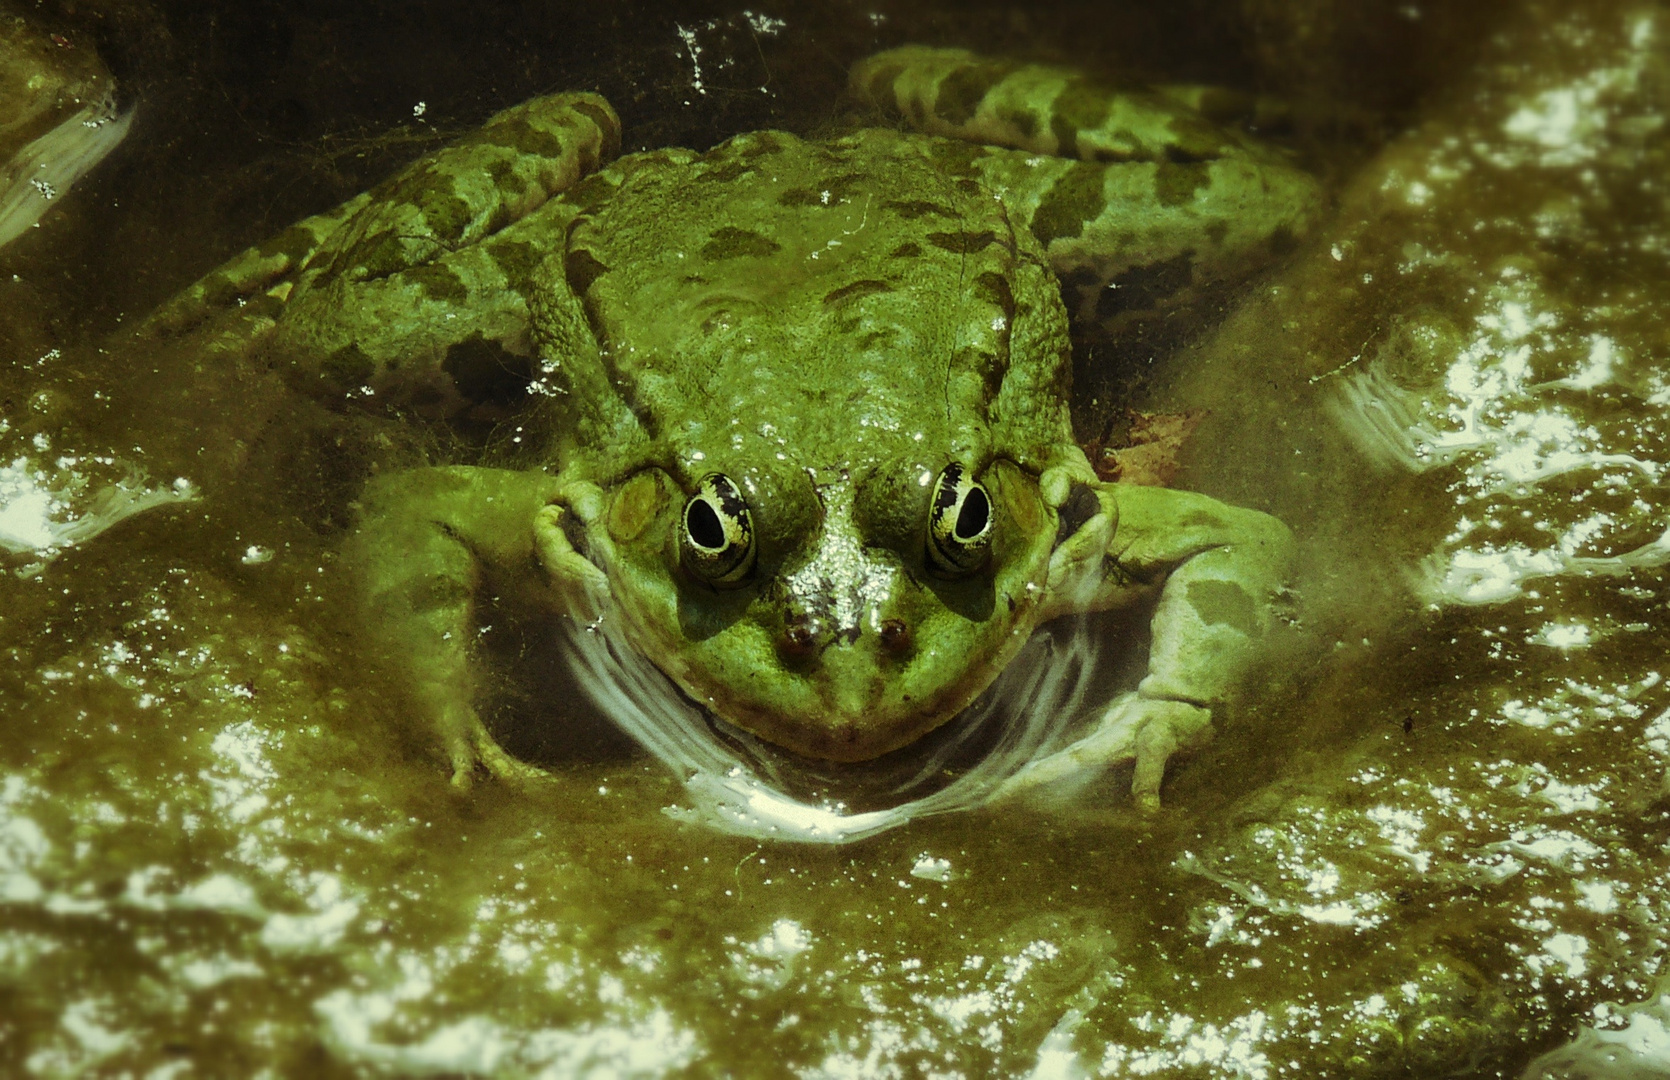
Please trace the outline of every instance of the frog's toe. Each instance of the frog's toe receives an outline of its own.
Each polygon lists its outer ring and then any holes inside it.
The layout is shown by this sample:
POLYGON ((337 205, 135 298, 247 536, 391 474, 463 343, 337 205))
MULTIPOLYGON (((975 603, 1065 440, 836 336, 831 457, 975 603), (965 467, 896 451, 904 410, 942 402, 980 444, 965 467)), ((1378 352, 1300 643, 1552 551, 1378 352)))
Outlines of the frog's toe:
POLYGON ((1142 699, 1145 716, 1135 734, 1135 771, 1132 784, 1132 793, 1139 807, 1149 813, 1160 808, 1159 792, 1166 765, 1173 754, 1195 750, 1212 739, 1211 715, 1208 709, 1188 702, 1142 699))
MULTIPOLYGON (((497 780, 518 783, 533 782, 547 778, 547 774, 536 766, 520 760, 505 752, 492 737, 483 730, 479 734, 474 747, 475 755, 480 765, 497 780)), ((457 783, 456 772, 453 783, 457 783)))
POLYGON ((497 780, 515 782, 525 782, 543 778, 546 774, 537 767, 516 759, 503 750, 478 719, 473 717, 466 730, 447 739, 448 757, 452 768, 451 785, 460 792, 469 791, 482 771, 497 780))
POLYGON ((1147 812, 1159 809, 1159 787, 1170 756, 1202 746, 1211 739, 1210 710, 1187 702, 1147 698, 1131 691, 1110 704, 1091 733, 1066 748, 1030 764, 1001 785, 990 801, 999 804, 1024 800, 1058 802, 1069 798, 1107 769, 1130 761, 1137 763, 1131 790, 1139 807, 1147 812))

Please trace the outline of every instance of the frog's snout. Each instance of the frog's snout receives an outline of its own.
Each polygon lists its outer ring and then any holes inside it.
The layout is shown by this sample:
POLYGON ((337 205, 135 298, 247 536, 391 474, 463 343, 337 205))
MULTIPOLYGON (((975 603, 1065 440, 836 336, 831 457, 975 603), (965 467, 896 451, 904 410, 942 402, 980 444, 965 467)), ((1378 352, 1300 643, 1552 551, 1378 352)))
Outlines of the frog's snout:
POLYGON ((935 711, 896 693, 900 674, 910 666, 916 652, 915 636, 907 618, 883 612, 871 612, 864 618, 841 622, 814 614, 788 614, 777 638, 777 650, 786 667, 794 670, 809 694, 797 708, 758 718, 757 733, 797 753, 830 761, 865 761, 909 743, 936 724, 935 711))
MULTIPOLYGON (((784 627, 777 639, 777 650, 784 660, 791 663, 802 663, 813 660, 825 649, 833 645, 854 645, 867 633, 861 625, 832 629, 822 620, 808 614, 794 614, 785 619, 784 627)), ((882 654, 901 659, 911 652, 914 640, 909 624, 903 618, 892 617, 878 620, 872 631, 882 654)))

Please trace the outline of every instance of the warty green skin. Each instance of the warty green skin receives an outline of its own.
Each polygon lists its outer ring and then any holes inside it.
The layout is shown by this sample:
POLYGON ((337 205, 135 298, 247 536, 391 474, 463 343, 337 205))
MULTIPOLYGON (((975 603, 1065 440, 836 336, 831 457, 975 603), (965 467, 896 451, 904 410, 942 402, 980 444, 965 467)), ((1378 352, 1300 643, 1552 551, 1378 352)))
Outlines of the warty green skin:
POLYGON ((375 480, 346 555, 364 589, 367 631, 442 737, 460 783, 481 766, 506 777, 535 772, 499 749, 476 715, 475 598, 485 579, 588 624, 612 610, 630 641, 692 698, 735 725, 807 757, 857 762, 907 745, 953 716, 990 683, 1043 621, 1158 596, 1149 675, 1070 749, 1016 777, 1011 790, 1050 784, 1076 770, 1136 758, 1138 798, 1154 803, 1166 757, 1207 737, 1211 709, 1232 699, 1268 628, 1290 554, 1286 530, 1273 519, 1189 493, 1100 483, 1072 438, 1068 414, 1069 342, 1062 276, 1080 285, 1080 314, 1092 314, 1106 284, 1161 263, 1181 266, 1184 292, 1263 259, 1304 228, 1317 203, 1314 183, 1267 151, 1213 127, 1173 98, 1100 92, 1059 69, 997 65, 951 50, 897 49, 856 68, 854 88, 936 135, 876 129, 817 144, 775 131, 742 135, 703 155, 675 149, 628 156, 586 178, 619 144, 614 114, 593 94, 539 99, 495 117, 477 138, 424 160, 379 189, 231 262, 156 316, 153 333, 175 334, 210 323, 212 340, 259 350, 311 393, 361 397, 439 416, 493 417, 493 372, 524 371, 547 413, 546 469, 424 468, 375 480), (714 472, 735 482, 751 512, 757 560, 741 583, 715 588, 680 559, 686 499, 714 472), (926 533, 934 481, 953 462, 986 486, 995 519, 990 559, 972 573, 950 577, 929 562, 926 533))

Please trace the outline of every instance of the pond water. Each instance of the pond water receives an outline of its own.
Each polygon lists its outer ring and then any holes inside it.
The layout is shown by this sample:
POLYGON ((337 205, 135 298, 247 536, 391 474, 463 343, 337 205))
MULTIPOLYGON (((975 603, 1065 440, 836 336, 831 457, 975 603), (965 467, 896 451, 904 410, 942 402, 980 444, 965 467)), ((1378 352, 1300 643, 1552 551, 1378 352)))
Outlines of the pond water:
POLYGON ((0 259, 0 511, 10 545, 0 598, 0 1072, 17 1076, 566 1075, 1363 1077, 1670 1076, 1670 989, 1663 972, 1670 907, 1670 685, 1666 685, 1670 343, 1661 314, 1670 280, 1670 15, 1643 0, 1389 4, 1283 0, 1158 5, 635 7, 560 17, 504 5, 158 6, 111 1, 36 13, 72 46, 99 49, 137 111, 130 140, 0 259), (1188 323, 1079 342, 1076 424, 1093 440, 1125 409, 1202 412, 1175 483, 1277 514, 1300 538, 1302 618, 1291 652, 1206 749, 1172 766, 1157 815, 1131 806, 1128 769, 1055 810, 977 810, 917 820, 849 844, 796 844, 731 835, 664 812, 691 802, 679 780, 575 702, 572 679, 550 654, 510 655, 493 708, 568 733, 535 746, 555 781, 454 791, 432 745, 400 724, 398 687, 360 662, 340 604, 335 553, 371 464, 469 459, 488 432, 410 430, 258 393, 206 358, 124 348, 124 329, 232 253, 342 200, 516 99, 565 87, 598 87, 621 109, 630 148, 708 144, 765 125, 812 133, 845 123, 845 66, 901 41, 949 42, 1161 78, 1223 81, 1293 102, 1292 145, 1329 183, 1334 205, 1319 235, 1221 309, 1188 323), (88 539, 52 530, 125 509, 107 486, 159 503, 88 539))

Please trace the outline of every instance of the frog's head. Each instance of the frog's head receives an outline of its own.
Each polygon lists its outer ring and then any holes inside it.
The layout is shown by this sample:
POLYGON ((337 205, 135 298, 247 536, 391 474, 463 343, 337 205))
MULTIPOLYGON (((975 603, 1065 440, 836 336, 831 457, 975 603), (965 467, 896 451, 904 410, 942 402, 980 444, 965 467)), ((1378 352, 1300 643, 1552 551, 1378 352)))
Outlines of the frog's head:
MULTIPOLYGON (((701 704, 744 730, 809 757, 847 761, 870 759, 912 742, 968 705, 1022 647, 1038 621, 1057 515, 1041 494, 1039 477, 1064 455, 1079 460, 1066 415, 1067 330, 1057 282, 1038 243, 970 173, 959 146, 870 131, 820 147, 776 132, 742 137, 699 158, 643 159, 584 198, 541 310, 582 309, 598 358, 587 394, 613 394, 621 435, 594 436, 590 470, 604 492, 587 523, 585 553, 603 572, 633 644, 701 704)), ((556 328, 545 333, 552 353, 590 356, 562 344, 578 334, 556 328)))
POLYGON ((592 551, 607 568, 612 596, 636 645, 693 699, 744 730, 802 755, 836 761, 863 761, 907 745, 954 715, 984 689, 1026 641, 1036 622, 1053 531, 1036 479, 1006 460, 801 471, 761 468, 739 461, 684 480, 661 468, 645 469, 612 490, 592 551))

